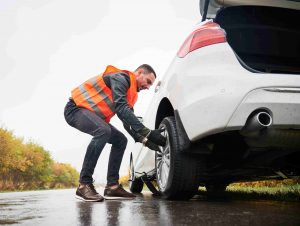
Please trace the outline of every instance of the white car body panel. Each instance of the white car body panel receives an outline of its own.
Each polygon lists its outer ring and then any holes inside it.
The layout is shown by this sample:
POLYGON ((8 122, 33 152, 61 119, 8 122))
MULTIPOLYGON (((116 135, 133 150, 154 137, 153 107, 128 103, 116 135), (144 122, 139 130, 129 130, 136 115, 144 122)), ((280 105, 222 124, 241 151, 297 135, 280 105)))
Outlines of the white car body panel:
MULTIPOLYGON (((175 92, 171 93, 170 98, 174 108, 178 110, 182 121, 185 127, 188 137, 193 141, 205 136, 211 134, 223 131, 225 128, 230 130, 230 125, 228 123, 234 111, 238 106, 246 95, 253 90, 266 87, 300 87, 300 76, 296 75, 278 74, 254 74, 243 68, 238 61, 230 47, 227 43, 223 43, 205 47, 192 52, 184 59, 187 63, 185 68, 182 68, 182 77, 177 79, 179 84, 185 84, 184 88, 175 92), (204 74, 199 74, 200 70, 204 74), (194 61, 200 61, 197 63, 194 61)), ((249 115, 240 121, 240 127, 244 126, 246 120, 249 115)), ((299 94, 294 93, 294 96, 299 98, 299 94)))
MULTIPOLYGON (((240 130, 245 124, 250 114, 257 109, 268 109, 272 117, 272 126, 282 128, 288 128, 299 129, 300 125, 300 75, 294 74, 253 73, 242 66, 229 43, 225 42, 203 47, 188 53, 185 57, 181 58, 176 56, 171 63, 166 73, 162 78, 158 90, 154 96, 144 117, 144 124, 149 128, 154 129, 159 105, 164 98, 168 99, 172 106, 178 113, 188 138, 192 141, 196 141, 207 136, 227 131, 236 130, 240 130)), ((221 7, 243 5, 260 5, 296 9, 300 9, 300 3, 295 1, 277 0, 248 1, 240 0, 210 0, 208 9, 207 18, 215 18, 216 11, 221 7)), ((132 153, 136 177, 139 177, 143 172, 152 174, 155 170, 155 152, 150 150, 142 145, 137 144, 135 149, 132 153)), ((196 25, 198 27, 210 21, 206 21, 196 25)))
MULTIPOLYGON (((256 109, 262 107, 267 107, 273 112, 274 118, 273 124, 290 126, 294 120, 300 121, 300 80, 300 76, 296 75, 278 74, 271 74, 263 73, 257 74, 250 72, 242 67, 228 43, 220 43, 196 50, 190 53, 184 58, 175 57, 163 79, 162 77, 160 88, 153 98, 144 118, 144 124, 151 128, 154 128, 157 111, 160 101, 164 98, 168 98, 174 108, 178 111, 187 134, 190 140, 194 141, 206 136, 227 130, 231 130, 243 127, 250 113, 256 109), (273 88, 275 87, 285 87, 294 88, 294 92, 276 93, 264 90, 264 88, 273 88), (282 111, 278 111, 284 106, 286 114, 282 111), (290 112, 295 112, 292 116, 290 112)), ((154 171, 155 165, 155 153, 145 147, 141 146, 135 150, 140 150, 133 153, 136 172, 147 172, 154 171)))
POLYGON ((154 168, 155 164, 155 152, 145 147, 141 144, 135 144, 138 146, 134 149, 136 150, 132 152, 133 161, 135 170, 135 176, 138 177, 142 176, 144 173, 145 171, 148 175, 154 168))

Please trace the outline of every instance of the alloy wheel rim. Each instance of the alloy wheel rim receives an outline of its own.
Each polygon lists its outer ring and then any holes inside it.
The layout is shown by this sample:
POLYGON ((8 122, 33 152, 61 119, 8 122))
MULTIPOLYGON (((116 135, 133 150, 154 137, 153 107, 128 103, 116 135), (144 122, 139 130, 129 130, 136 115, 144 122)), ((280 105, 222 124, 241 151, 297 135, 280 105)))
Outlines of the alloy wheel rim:
POLYGON ((160 189, 160 190, 164 191, 167 185, 168 180, 170 171, 170 154, 171 148, 170 146, 169 135, 166 129, 162 132, 162 135, 166 137, 166 144, 164 147, 160 147, 161 152, 157 152, 156 159, 157 180, 158 185, 160 189))

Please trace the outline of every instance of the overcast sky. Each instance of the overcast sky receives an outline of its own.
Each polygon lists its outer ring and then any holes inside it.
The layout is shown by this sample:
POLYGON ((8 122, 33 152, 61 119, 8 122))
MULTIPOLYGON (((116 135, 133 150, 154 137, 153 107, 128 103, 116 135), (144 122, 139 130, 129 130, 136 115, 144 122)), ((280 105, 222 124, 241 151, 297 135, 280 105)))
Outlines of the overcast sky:
MULTIPOLYGON (((1 64, 0 71, 0 124, 6 128, 14 131, 15 135, 23 137, 27 140, 32 139, 49 151, 54 159, 60 162, 69 163, 80 170, 86 148, 91 138, 89 135, 84 134, 69 126, 65 121, 63 115, 63 110, 72 89, 91 77, 104 71, 106 65, 111 64, 122 69, 133 70, 141 64, 148 63, 155 69, 159 79, 163 75, 178 49, 200 18, 198 0, 190 0, 186 1, 178 0, 94 0, 86 1, 72 0, 0 0, 0 60, 1 64)), ((109 149, 108 144, 100 156, 95 172, 96 182, 105 182, 109 149)), ((136 114, 142 116, 154 91, 154 87, 147 91, 142 91, 135 107, 136 114)), ((127 174, 130 150, 135 145, 130 137, 129 142, 122 164, 120 174, 127 174)), ((116 115, 111 123, 124 131, 116 115)))

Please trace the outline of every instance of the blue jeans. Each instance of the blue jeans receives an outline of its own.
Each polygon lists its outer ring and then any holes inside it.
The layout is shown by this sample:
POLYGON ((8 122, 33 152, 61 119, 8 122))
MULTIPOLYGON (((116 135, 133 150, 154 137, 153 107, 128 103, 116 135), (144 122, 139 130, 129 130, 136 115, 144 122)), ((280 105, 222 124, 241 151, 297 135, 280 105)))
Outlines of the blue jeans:
POLYGON ((106 143, 112 144, 109 159, 107 177, 107 185, 111 185, 118 184, 119 176, 119 171, 124 152, 126 148, 127 143, 127 139, 123 133, 122 133, 113 126, 107 123, 102 119, 94 113, 84 108, 77 107, 73 100, 70 100, 66 105, 64 111, 64 115, 66 120, 69 125, 85 133, 89 134, 93 137, 87 148, 83 163, 82 169, 80 173, 80 178, 79 182, 86 184, 93 183, 93 174, 99 157, 106 143))

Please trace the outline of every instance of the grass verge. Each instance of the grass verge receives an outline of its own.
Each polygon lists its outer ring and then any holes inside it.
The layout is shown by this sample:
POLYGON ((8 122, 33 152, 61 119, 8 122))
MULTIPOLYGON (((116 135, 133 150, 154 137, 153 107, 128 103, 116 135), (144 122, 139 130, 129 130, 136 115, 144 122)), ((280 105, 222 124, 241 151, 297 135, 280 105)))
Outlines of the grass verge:
MULTIPOLYGON (((221 194, 222 197, 237 200, 269 200, 284 201, 299 202, 300 200, 300 184, 290 185, 285 185, 274 187, 263 186, 257 187, 253 187, 241 186, 234 184, 228 186, 225 193, 221 194)), ((204 187, 199 189, 199 195, 203 195, 205 196, 207 194, 205 189, 204 187)), ((221 195, 219 194, 216 196, 218 197, 221 195)))

